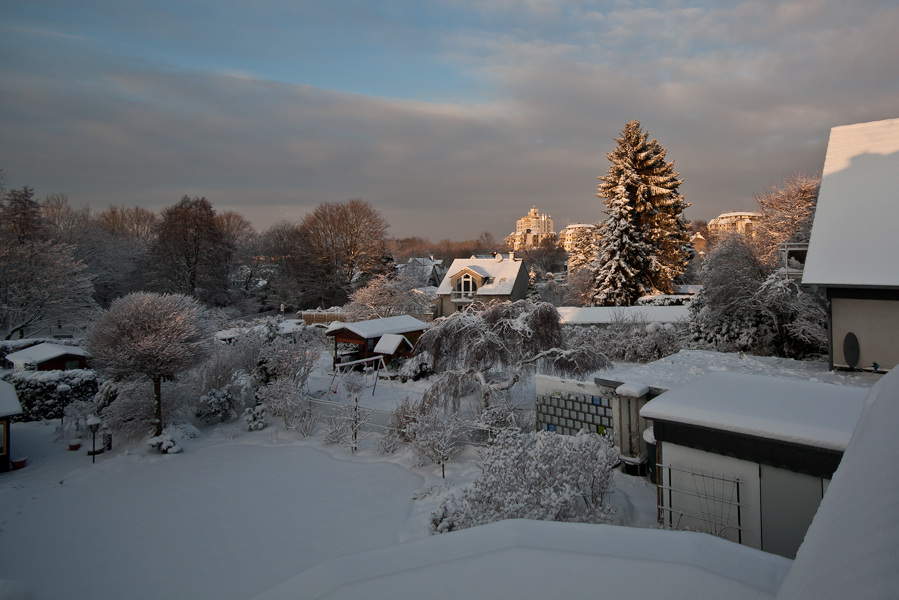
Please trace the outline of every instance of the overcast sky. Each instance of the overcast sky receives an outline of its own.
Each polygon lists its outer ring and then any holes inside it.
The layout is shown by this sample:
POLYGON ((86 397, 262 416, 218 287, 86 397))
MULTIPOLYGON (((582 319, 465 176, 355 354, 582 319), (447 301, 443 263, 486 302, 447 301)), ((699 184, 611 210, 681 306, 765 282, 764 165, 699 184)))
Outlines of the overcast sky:
POLYGON ((636 118, 665 149, 684 179, 688 219, 709 219, 724 211, 754 209, 754 195, 793 171, 820 171, 831 126, 899 117, 899 4, 889 1, 578 2, 557 0, 329 1, 123 0, 4 0, 0 5, 0 163, 9 187, 34 186, 37 196, 65 192, 73 204, 144 206, 158 211, 186 194, 208 197, 219 211, 239 211, 261 230, 282 219, 297 220, 318 203, 360 198, 371 202, 391 222, 390 235, 467 240, 484 231, 505 237, 533 204, 554 218, 557 231, 571 222, 594 222, 604 218, 596 177, 606 172, 614 141, 627 121, 636 118))

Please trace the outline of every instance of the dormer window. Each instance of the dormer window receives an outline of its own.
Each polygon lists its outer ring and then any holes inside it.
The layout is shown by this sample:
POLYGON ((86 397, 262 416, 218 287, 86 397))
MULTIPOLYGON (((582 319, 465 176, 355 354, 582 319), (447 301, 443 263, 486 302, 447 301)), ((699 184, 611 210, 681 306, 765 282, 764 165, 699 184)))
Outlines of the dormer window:
POLYGON ((473 278, 469 273, 465 273, 456 282, 456 292, 462 292, 465 297, 469 295, 472 297, 476 293, 478 286, 477 280, 473 278))

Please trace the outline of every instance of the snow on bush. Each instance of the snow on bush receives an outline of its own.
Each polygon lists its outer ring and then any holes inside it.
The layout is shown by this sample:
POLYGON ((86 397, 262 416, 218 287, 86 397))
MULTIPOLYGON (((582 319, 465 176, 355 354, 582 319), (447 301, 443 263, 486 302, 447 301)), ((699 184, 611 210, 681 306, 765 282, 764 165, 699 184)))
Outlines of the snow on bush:
POLYGON ((429 462, 441 466, 442 476, 445 479, 445 463, 451 460, 460 449, 460 442, 465 429, 465 425, 460 417, 454 412, 450 413, 436 407, 432 407, 428 410, 416 416, 406 425, 405 436, 411 440, 412 449, 418 460, 417 466, 423 466, 429 462))
POLYGON ((266 414, 265 407, 261 405, 257 405, 257 406, 246 409, 242 418, 247 425, 247 431, 256 431, 264 429, 269 424, 266 418, 266 414))
POLYGON ((227 421, 235 418, 237 414, 234 408, 236 400, 231 384, 226 384, 221 388, 208 390, 199 400, 197 408, 195 412, 196 416, 201 419, 207 424, 214 420, 221 422, 227 421))
POLYGON ((640 297, 635 304, 638 306, 680 306, 689 305, 693 297, 688 295, 671 295, 659 294, 640 297))
POLYGON ((359 406, 358 397, 352 401, 346 402, 337 407, 334 414, 326 419, 324 423, 324 432, 323 439, 326 444, 340 444, 350 449, 353 454, 359 449, 359 442, 371 435, 370 431, 364 430, 371 417, 373 410, 359 406))
POLYGON ((570 336, 569 345, 578 344, 580 339, 587 339, 599 346, 610 359, 618 361, 640 363, 651 362, 671 355, 688 348, 692 345, 688 322, 679 322, 663 324, 653 323, 646 323, 634 318, 618 319, 609 325, 591 326, 570 326, 566 328, 566 336, 570 336))
POLYGON ((607 523, 614 516, 615 510, 607 501, 613 490, 612 469, 618 460, 618 451, 609 437, 582 431, 575 436, 565 436, 545 431, 525 433, 511 428, 499 433, 494 441, 482 451, 482 472, 471 485, 449 496, 430 517, 433 532, 442 533, 513 518, 594 523, 607 523))
POLYGON ((148 445, 152 448, 154 448, 165 454, 175 454, 183 452, 183 448, 175 442, 172 435, 164 433, 162 435, 153 437, 148 440, 148 445))
POLYGON ((91 401, 98 390, 96 373, 92 370, 72 369, 74 370, 30 371, 15 371, 6 374, 1 378, 14 386, 23 411, 21 415, 14 417, 15 421, 35 421, 62 418, 66 404, 76 401, 91 401), (64 399, 58 390, 59 385, 66 385, 70 388, 64 399))
POLYGON ((811 295, 803 291, 795 282, 781 278, 763 262, 752 242, 738 235, 731 235, 721 240, 705 260, 703 287, 690 305, 691 329, 695 341, 721 351, 747 351, 759 355, 774 355, 795 358, 825 352, 827 344, 826 313, 811 295))

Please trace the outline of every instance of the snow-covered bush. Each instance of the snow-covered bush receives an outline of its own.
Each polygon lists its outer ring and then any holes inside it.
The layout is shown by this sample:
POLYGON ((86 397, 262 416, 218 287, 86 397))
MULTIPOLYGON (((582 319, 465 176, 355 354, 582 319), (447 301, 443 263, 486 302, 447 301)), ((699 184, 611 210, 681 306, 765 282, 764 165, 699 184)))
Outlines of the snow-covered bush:
POLYGON ((659 294, 640 297, 635 304, 638 306, 679 306, 688 305, 692 300, 693 296, 685 295, 671 295, 659 294))
POLYGON ((183 449, 174 439, 172 435, 164 433, 162 435, 153 437, 148 440, 148 445, 152 448, 156 448, 160 453, 169 454, 174 454, 181 453, 183 449))
POLYGON ((64 439, 82 438, 86 439, 91 435, 87 420, 91 417, 98 417, 98 410, 96 404, 91 401, 76 400, 67 404, 64 410, 64 415, 61 434, 64 439))
POLYGON ((408 396, 405 396, 391 413, 389 424, 388 428, 398 432, 399 438, 403 441, 407 442, 411 441, 406 432, 409 424, 411 423, 426 411, 426 407, 421 402, 411 403, 408 396))
POLYGON ((200 397, 197 408, 195 413, 197 417, 208 423, 214 420, 221 422, 227 421, 235 418, 237 414, 234 408, 236 401, 231 384, 226 384, 221 388, 215 389, 211 389, 200 397))
POLYGON ((494 442, 482 451, 482 472, 471 485, 448 497, 431 516, 432 531, 442 533, 511 518, 598 523, 608 522, 614 515, 614 509, 607 501, 613 490, 612 469, 618 460, 618 450, 608 437, 582 431, 575 436, 564 436, 544 431, 525 433, 511 428, 499 433, 494 442))
POLYGON ((570 326, 566 328, 566 335, 570 337, 568 343, 573 345, 586 338, 603 348, 605 353, 610 359, 626 362, 644 363, 654 361, 676 353, 691 346, 691 339, 688 321, 663 324, 655 323, 646 323, 636 319, 627 318, 618 320, 608 325, 592 326, 570 326))
POLYGON ((23 410, 22 414, 13 419, 19 421, 35 421, 62 418, 66 404, 77 401, 91 401, 98 390, 96 373, 92 370, 72 369, 74 370, 30 371, 15 371, 5 374, 2 379, 13 385, 23 410), (63 398, 58 389, 60 385, 66 385, 70 388, 63 398))
POLYGON ((757 255, 752 243, 737 234, 721 239, 705 260, 703 287, 690 305, 691 331, 696 341, 720 351, 746 351, 761 355, 775 355, 796 358, 827 351, 826 312, 810 294, 806 293, 794 282, 779 278, 757 255))
POLYGON ((333 444, 338 443, 350 449, 353 454, 359 449, 359 442, 371 435, 370 431, 365 430, 373 411, 360 406, 357 398, 337 407, 334 414, 327 418, 324 423, 324 432, 323 439, 326 444, 333 444))
POLYGON ((399 448, 399 443, 401 440, 401 433, 396 429, 392 427, 388 427, 384 434, 378 437, 375 441, 375 450, 381 454, 394 454, 399 448))
POLYGON ((478 429, 484 432, 488 440, 492 440, 501 431, 512 427, 516 427, 520 429, 525 429, 520 422, 513 403, 507 396, 500 396, 495 398, 487 407, 480 406, 473 421, 473 426, 478 429))
POLYGON ((256 431, 261 430, 268 426, 268 420, 267 422, 265 407, 261 405, 257 405, 257 406, 246 409, 243 416, 244 421, 247 425, 247 431, 256 431))
POLYGON ((445 464, 454 457, 460 449, 461 438, 464 431, 464 424, 461 418, 454 412, 450 413, 436 407, 433 407, 425 413, 419 415, 406 426, 405 433, 406 437, 411 440, 412 449, 418 460, 417 466, 423 466, 429 462, 441 466, 443 479, 445 476, 445 464))

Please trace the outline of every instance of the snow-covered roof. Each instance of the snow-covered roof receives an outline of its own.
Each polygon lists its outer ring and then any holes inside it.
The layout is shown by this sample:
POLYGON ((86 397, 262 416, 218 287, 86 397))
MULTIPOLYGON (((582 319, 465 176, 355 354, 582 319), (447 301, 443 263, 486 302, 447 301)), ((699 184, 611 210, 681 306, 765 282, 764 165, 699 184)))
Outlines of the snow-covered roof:
POLYGON ((443 279, 438 289, 438 294, 442 295, 449 294, 453 291, 452 286, 452 279, 466 268, 494 281, 481 286, 477 290, 477 296, 494 295, 511 295, 514 285, 520 273, 524 273, 524 264, 520 261, 505 259, 498 261, 494 258, 488 259, 455 259, 443 279))
POLYGON ((674 293, 682 295, 684 294, 693 295, 698 294, 701 289, 702 289, 702 285, 694 284, 689 285, 673 285, 674 293))
POLYGON ((285 600, 289 598, 399 598, 426 597, 433 600, 457 600, 461 598, 508 598, 593 597, 622 598, 726 598, 733 600, 773 598, 792 561, 701 533, 598 525, 511 519, 326 560, 256 597, 255 600, 285 600))
POLYGON ((75 346, 71 346, 48 343, 42 343, 31 347, 6 355, 6 359, 13 363, 17 367, 23 366, 27 364, 40 364, 65 355, 73 355, 85 357, 89 357, 89 354, 81 348, 75 346))
POLYGON ((14 386, 6 381, 0 381, 0 417, 5 417, 22 413, 22 409, 14 386))
POLYGON ((596 224, 580 223, 576 223, 572 224, 566 226, 563 231, 570 229, 583 228, 587 228, 596 229, 596 224))
POLYGON ((221 341, 232 340, 237 338, 245 334, 249 329, 242 327, 236 327, 219 331, 214 334, 214 339, 221 341))
POLYGON ((834 385, 816 382, 791 380, 750 374, 717 372, 676 387, 652 400, 641 409, 641 416, 648 419, 670 421, 830 450, 845 451, 869 390, 863 388, 834 385))
POLYGON ((390 355, 394 354, 401 345, 404 345, 411 350, 412 346, 402 335, 396 334, 385 334, 380 339, 374 348, 374 353, 390 355))
POLYGON ((406 315, 349 323, 345 323, 337 321, 331 323, 326 333, 330 334, 341 329, 346 329, 365 339, 371 339, 383 336, 387 334, 398 334, 424 330, 428 328, 427 324, 413 317, 406 315))
POLYGON ((717 223, 728 220, 735 219, 750 219, 754 218, 758 216, 758 214, 754 212, 744 211, 734 211, 732 212, 724 213, 715 218, 710 221, 709 220, 709 224, 717 223))
POLYGON ((563 307, 557 308, 564 324, 580 325, 599 324, 607 324, 619 321, 633 320, 648 323, 652 322, 671 323, 689 318, 689 306, 628 306, 626 307, 563 307))
POLYGON ((627 382, 644 384, 654 389, 669 390, 714 372, 724 372, 745 373, 773 377, 869 388, 881 377, 872 373, 836 371, 830 372, 826 362, 800 361, 775 357, 759 357, 747 354, 692 350, 682 350, 676 354, 642 365, 616 364, 612 370, 602 372, 601 379, 615 382, 619 384, 627 382))
POLYGON ((863 411, 847 448, 777 597, 781 600, 859 599, 892 598, 899 596, 899 571, 896 567, 899 554, 899 465, 895 457, 896 425, 899 420, 899 369, 894 369, 869 391, 863 411))
POLYGON ((292 334, 303 330, 307 327, 305 321, 301 319, 289 319, 279 323, 279 333, 284 334, 292 334))
POLYGON ((899 250, 899 237, 895 234, 899 219, 899 118, 881 121, 836 127, 831 130, 803 277, 803 285, 899 287, 899 262, 894 259, 899 250))

